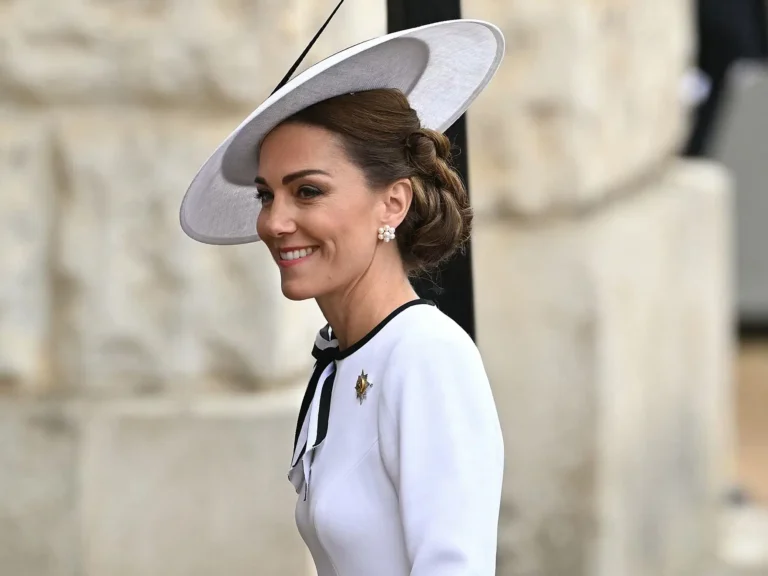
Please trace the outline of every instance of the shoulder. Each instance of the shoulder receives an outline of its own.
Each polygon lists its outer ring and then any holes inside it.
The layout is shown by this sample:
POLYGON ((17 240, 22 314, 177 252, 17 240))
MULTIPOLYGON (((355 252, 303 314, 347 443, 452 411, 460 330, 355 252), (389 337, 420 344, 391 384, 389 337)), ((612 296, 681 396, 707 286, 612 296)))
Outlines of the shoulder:
POLYGON ((440 429, 452 437, 485 438, 501 459, 503 454, 500 426, 492 389, 478 348, 466 332, 455 322, 433 306, 425 306, 409 315, 406 322, 401 323, 385 363, 385 376, 379 389, 381 425, 392 425, 403 434, 428 435, 430 430, 440 429))
POLYGON ((478 348, 466 332, 453 320, 435 306, 426 305, 413 307, 410 314, 405 315, 390 349, 390 365, 397 365, 412 368, 419 366, 427 367, 438 362, 449 365, 470 364, 482 369, 482 361, 478 348))
POLYGON ((484 403, 491 401, 491 388, 478 347, 460 326, 434 306, 421 306, 403 319, 389 348, 386 360, 386 379, 381 391, 385 402, 395 409, 403 401, 414 403, 427 400, 452 403, 475 402, 479 400, 484 403))

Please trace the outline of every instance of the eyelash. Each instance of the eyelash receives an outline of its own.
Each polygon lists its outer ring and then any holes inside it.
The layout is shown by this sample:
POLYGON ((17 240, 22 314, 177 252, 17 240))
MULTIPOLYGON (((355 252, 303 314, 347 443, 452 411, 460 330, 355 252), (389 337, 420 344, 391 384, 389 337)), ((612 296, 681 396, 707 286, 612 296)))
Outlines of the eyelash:
MULTIPOLYGON (((302 200, 311 200, 323 194, 323 192, 316 187, 304 185, 299 187, 297 191, 297 196, 302 200), (307 191, 310 191, 309 195, 302 195, 302 193, 307 191)), ((272 193, 266 190, 257 190, 254 195, 255 199, 263 203, 271 199, 272 193)))
POLYGON ((300 186, 297 192, 299 196, 303 199, 310 199, 314 198, 323 194, 321 190, 313 186, 308 186, 300 186), (310 194, 307 196, 302 196, 302 191, 310 191, 310 194))

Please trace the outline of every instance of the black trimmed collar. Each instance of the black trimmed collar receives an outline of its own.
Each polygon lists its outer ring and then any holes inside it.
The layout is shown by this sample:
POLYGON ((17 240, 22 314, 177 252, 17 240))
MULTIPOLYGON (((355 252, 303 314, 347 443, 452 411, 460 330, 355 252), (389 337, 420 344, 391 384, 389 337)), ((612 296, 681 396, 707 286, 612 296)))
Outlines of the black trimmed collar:
MULTIPOLYGON (((403 311, 415 305, 436 305, 432 301, 424 299, 415 299, 400 306, 394 310, 362 338, 346 349, 340 351, 338 342, 333 335, 330 325, 326 325, 319 333, 312 351, 312 355, 316 360, 315 366, 304 395, 297 421, 292 455, 296 455, 296 449, 301 430, 315 394, 320 377, 327 367, 332 363, 346 358, 358 351, 378 334, 385 326, 403 311)), ((325 438, 327 432, 330 409, 330 401, 335 375, 335 368, 324 383, 321 395, 321 402, 319 408, 318 434, 313 448, 319 445, 325 438)), ((306 449, 306 444, 298 457, 292 460, 292 466, 299 462, 306 449)))
MULTIPOLYGON (((415 299, 404 304, 398 307, 389 314, 362 338, 344 350, 338 349, 338 341, 336 341, 336 351, 334 355, 334 360, 340 360, 350 356, 359 350, 379 333, 388 323, 405 310, 415 305, 435 305, 432 301, 425 299, 415 299)), ((320 332, 326 334, 326 336, 335 340, 330 325, 328 325, 320 332)))

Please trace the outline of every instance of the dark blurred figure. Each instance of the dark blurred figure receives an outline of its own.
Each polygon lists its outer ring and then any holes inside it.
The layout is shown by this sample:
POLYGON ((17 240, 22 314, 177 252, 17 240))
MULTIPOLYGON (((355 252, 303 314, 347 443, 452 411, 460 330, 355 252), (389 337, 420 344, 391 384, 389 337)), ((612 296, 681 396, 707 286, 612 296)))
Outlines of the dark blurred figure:
POLYGON ((711 81, 711 88, 708 96, 698 107, 695 113, 694 125, 684 152, 686 156, 706 156, 708 141, 724 98, 727 94, 726 78, 729 67, 737 60, 762 60, 768 57, 768 21, 766 17, 766 0, 697 0, 698 67, 711 81))

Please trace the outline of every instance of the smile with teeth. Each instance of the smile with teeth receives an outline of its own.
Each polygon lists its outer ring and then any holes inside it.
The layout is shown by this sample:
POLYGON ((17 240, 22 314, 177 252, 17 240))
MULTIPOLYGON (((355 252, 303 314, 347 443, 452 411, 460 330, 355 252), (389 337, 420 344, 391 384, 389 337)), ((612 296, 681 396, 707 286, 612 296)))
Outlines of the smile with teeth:
POLYGON ((283 251, 279 252, 279 256, 281 261, 291 261, 306 257, 310 255, 314 252, 315 248, 310 247, 300 249, 284 252, 283 251))

